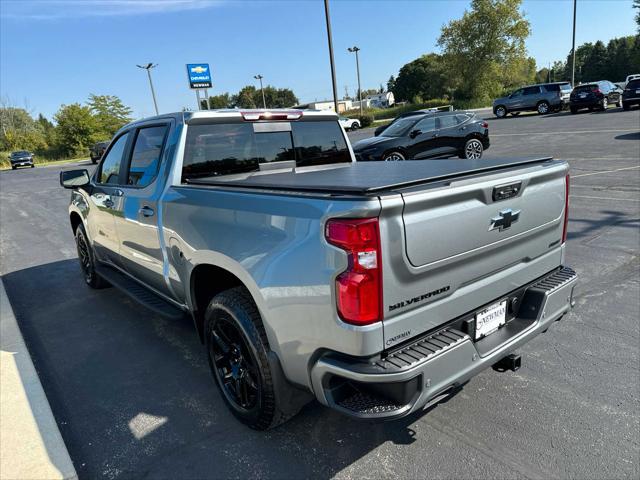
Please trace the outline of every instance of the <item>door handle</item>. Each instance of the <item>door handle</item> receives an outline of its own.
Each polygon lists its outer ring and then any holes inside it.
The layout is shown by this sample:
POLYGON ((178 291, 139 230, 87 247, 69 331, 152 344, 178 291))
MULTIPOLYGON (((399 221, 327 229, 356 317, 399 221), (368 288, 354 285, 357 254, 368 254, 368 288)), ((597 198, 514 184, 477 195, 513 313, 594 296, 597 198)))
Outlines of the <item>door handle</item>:
POLYGON ((139 208, 139 213, 143 215, 145 217, 149 217, 154 215, 154 210, 150 207, 146 206, 139 208))

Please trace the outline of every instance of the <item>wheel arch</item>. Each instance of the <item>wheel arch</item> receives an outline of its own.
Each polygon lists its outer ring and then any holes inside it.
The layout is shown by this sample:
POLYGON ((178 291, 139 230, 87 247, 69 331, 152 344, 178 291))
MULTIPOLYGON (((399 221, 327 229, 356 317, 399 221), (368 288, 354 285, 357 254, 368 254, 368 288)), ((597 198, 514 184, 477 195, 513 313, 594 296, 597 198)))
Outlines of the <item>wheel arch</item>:
POLYGON ((80 214, 74 211, 72 211, 69 216, 71 225, 72 231, 75 235, 75 233, 79 225, 83 224, 83 222, 82 218, 80 214))
POLYGON ((202 263, 195 266, 191 271, 189 279, 189 291, 195 326, 201 342, 204 342, 204 314, 212 298, 216 295, 226 290, 237 287, 241 287, 245 289, 260 311, 259 303, 246 282, 241 279, 238 275, 220 266, 209 263, 202 263))

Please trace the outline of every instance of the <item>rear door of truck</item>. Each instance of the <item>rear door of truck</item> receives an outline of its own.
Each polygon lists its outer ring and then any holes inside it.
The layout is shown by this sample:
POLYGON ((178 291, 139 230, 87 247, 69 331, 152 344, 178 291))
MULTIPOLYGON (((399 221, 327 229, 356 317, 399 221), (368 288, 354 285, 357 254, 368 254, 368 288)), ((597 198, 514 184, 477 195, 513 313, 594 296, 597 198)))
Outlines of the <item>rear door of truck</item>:
POLYGON ((561 161, 549 161, 544 163, 510 168, 502 171, 474 175, 415 187, 381 198, 382 210, 380 220, 383 262, 385 343, 387 347, 435 328, 491 302, 561 265, 568 165, 561 161))

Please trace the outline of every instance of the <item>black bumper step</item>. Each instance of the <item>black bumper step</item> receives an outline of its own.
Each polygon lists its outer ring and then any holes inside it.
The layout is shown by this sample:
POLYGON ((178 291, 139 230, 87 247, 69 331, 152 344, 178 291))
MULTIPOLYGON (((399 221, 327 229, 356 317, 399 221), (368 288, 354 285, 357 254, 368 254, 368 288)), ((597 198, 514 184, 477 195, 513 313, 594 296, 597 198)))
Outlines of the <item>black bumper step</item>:
POLYGON ((173 320, 178 320, 185 317, 186 312, 171 304, 141 284, 115 269, 104 265, 96 265, 96 271, 99 275, 132 299, 157 314, 166 318, 173 320))

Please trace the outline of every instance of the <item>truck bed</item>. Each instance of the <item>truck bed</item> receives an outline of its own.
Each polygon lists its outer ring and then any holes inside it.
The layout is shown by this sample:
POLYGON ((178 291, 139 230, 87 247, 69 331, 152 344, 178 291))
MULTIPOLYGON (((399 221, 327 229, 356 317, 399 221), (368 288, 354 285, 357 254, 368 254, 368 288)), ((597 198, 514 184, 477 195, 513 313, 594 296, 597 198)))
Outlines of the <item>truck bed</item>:
POLYGON ((250 174, 243 178, 209 177, 187 180, 189 184, 243 188, 291 191, 304 191, 328 194, 374 195, 383 191, 404 188, 433 181, 440 181, 471 174, 501 170, 517 166, 548 162, 552 161, 553 157, 528 157, 526 158, 481 159, 477 160, 449 159, 394 162, 356 162, 331 168, 292 170, 284 172, 273 172, 263 171, 250 174))

